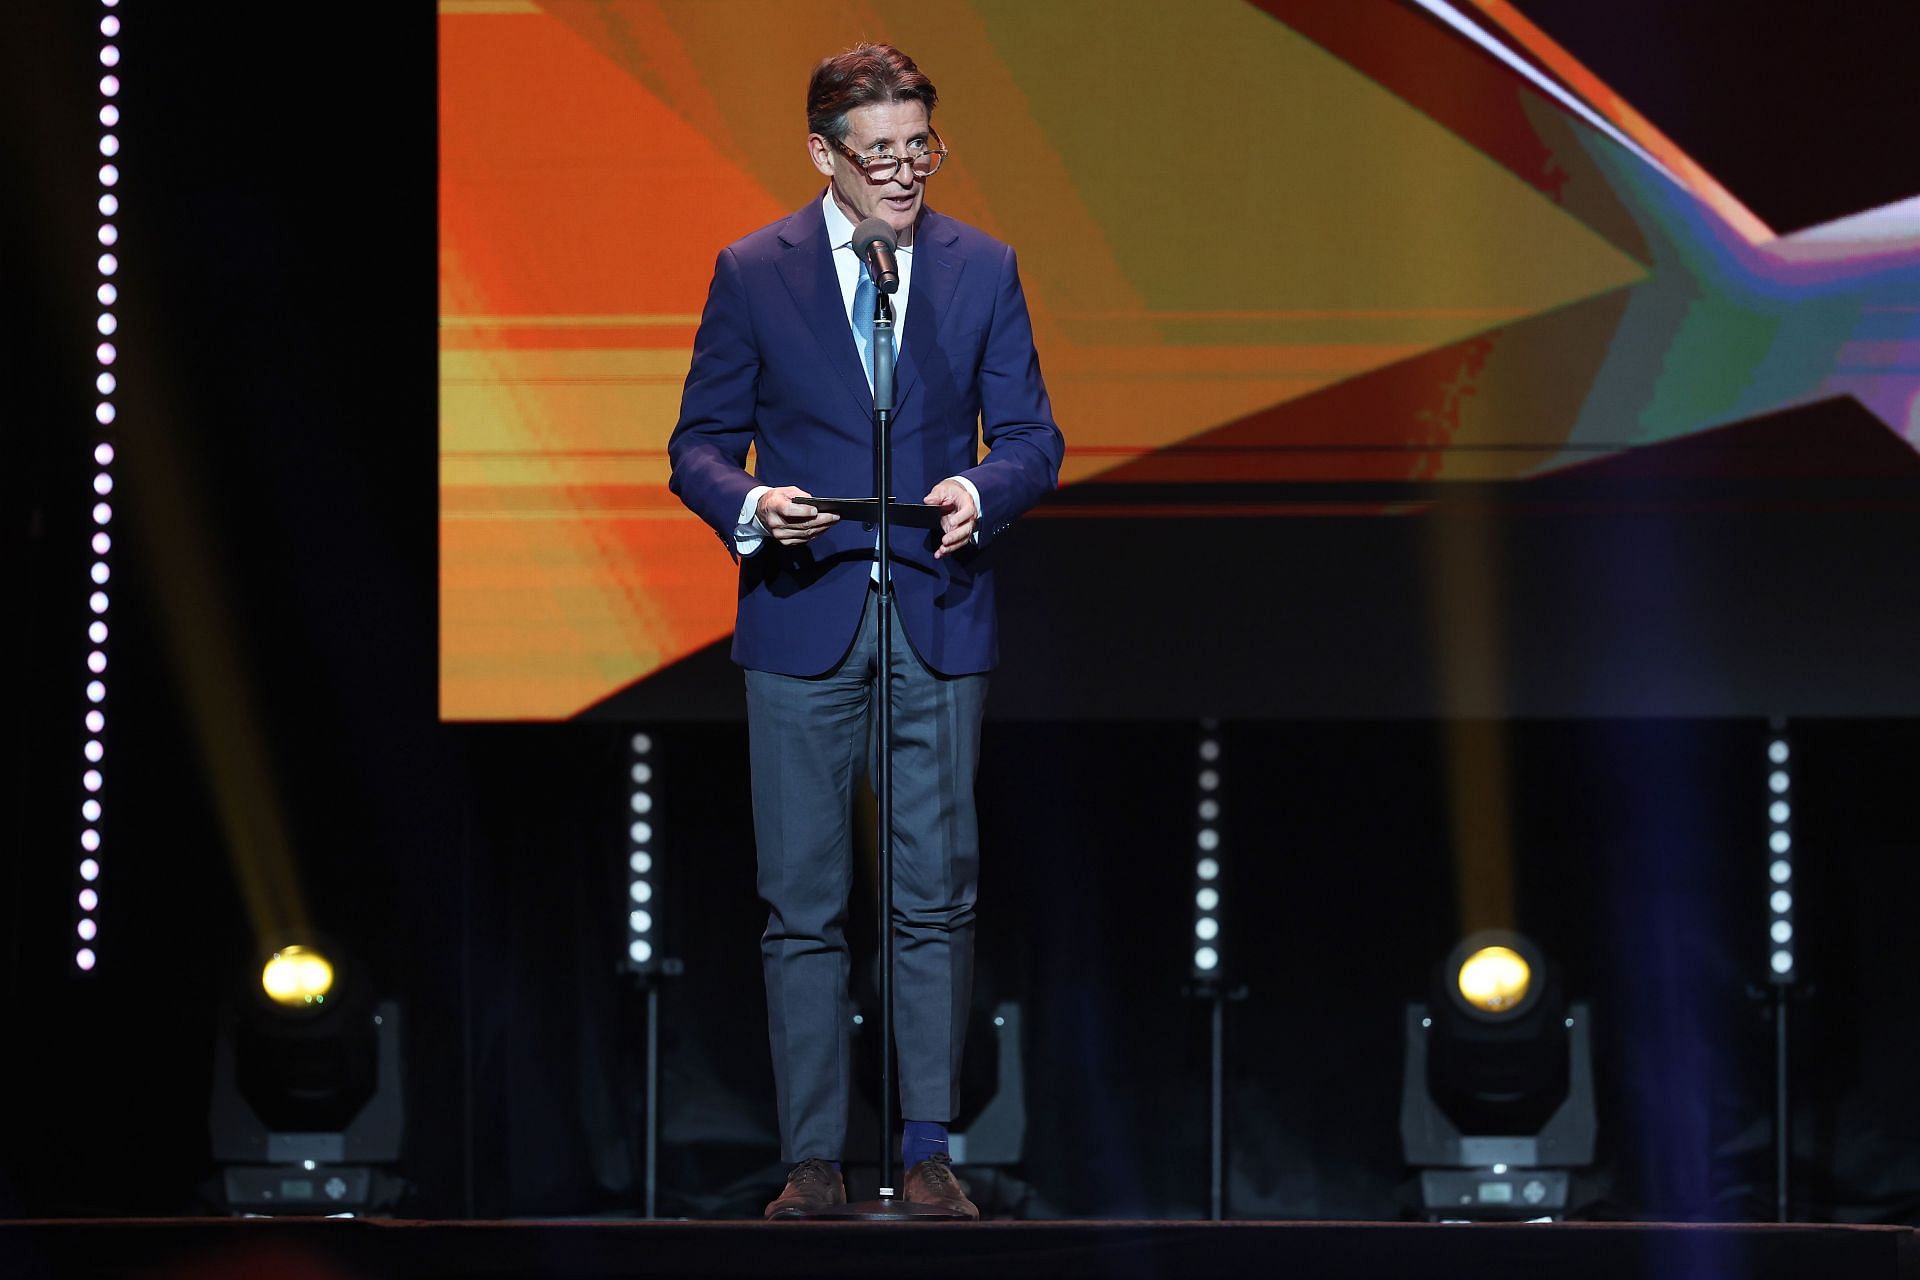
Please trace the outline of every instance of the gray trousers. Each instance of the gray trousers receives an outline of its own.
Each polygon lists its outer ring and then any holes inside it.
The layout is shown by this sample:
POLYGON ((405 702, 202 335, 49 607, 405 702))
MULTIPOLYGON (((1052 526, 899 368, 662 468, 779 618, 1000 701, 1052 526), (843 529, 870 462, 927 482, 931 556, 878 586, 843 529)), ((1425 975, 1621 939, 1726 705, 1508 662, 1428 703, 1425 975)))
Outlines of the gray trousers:
MULTIPOLYGON (((873 751, 878 597, 870 590, 856 640, 839 666, 822 677, 802 678, 752 670, 745 671, 759 892, 771 914, 761 943, 783 1160, 840 1159, 846 1134, 850 1086, 849 954, 844 934, 852 876, 851 821, 853 790, 873 751)), ((960 1067, 971 996, 978 845, 974 789, 987 676, 942 676, 919 662, 895 614, 892 630, 895 1023, 901 1115, 908 1120, 949 1121, 957 1114, 960 1067)))

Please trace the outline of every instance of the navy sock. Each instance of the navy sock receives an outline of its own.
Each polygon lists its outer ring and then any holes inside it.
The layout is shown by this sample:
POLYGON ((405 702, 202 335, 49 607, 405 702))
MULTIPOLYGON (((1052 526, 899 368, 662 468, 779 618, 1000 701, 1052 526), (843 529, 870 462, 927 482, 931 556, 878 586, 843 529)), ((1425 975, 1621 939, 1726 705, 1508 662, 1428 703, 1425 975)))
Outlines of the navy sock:
POLYGON ((949 1152, 949 1136, 947 1123, 939 1122, 906 1120, 904 1124, 902 1148, 903 1167, 910 1169, 920 1162, 934 1156, 947 1156, 949 1152))

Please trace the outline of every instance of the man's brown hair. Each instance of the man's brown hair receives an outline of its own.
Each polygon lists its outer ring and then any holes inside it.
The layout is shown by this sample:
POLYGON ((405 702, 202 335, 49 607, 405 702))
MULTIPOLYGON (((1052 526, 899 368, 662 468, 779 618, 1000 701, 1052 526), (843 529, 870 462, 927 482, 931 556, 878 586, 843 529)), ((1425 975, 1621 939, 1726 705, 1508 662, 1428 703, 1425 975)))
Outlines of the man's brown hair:
POLYGON ((847 112, 875 102, 921 102, 930 118, 938 99, 934 85, 907 55, 890 44, 863 43, 823 60, 814 70, 807 90, 808 131, 839 142, 848 134, 847 112))

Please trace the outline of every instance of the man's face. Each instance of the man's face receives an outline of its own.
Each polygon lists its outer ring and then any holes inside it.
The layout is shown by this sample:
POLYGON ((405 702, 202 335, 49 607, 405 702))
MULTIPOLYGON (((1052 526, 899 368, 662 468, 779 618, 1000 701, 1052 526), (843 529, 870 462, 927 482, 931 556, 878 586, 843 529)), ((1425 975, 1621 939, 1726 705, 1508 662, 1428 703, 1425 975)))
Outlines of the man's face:
MULTIPOLYGON (((912 244, 912 231, 922 205, 925 178, 914 173, 910 164, 902 163, 884 180, 869 178, 855 162, 821 135, 809 134, 809 152, 817 170, 831 179, 834 200, 856 226, 869 217, 879 217, 893 228, 902 244, 912 244)), ((931 126, 924 103, 911 101, 870 103, 847 112, 848 133, 842 143, 863 156, 895 155, 904 157, 931 144, 931 126)))

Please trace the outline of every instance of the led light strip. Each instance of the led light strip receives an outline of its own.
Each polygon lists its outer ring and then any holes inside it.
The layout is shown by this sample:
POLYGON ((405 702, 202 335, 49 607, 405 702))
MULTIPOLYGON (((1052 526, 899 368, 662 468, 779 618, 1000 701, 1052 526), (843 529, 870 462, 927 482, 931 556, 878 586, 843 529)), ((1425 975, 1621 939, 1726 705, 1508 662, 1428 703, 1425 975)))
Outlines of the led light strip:
POLYGON ((622 964, 633 973, 654 973, 658 959, 655 889, 655 819, 653 740, 648 733, 638 732, 631 736, 629 818, 627 950, 622 964))
POLYGON ((115 130, 120 121, 119 34, 118 0, 100 0, 104 13, 99 26, 103 41, 98 54, 103 73, 99 83, 100 156, 98 209, 100 214, 97 300, 99 304, 95 418, 100 430, 93 449, 94 464, 90 580, 85 724, 82 817, 78 879, 75 967, 82 972, 93 972, 98 964, 101 861, 104 808, 105 712, 109 598, 106 588, 111 576, 111 535, 114 446, 107 437, 116 417, 117 378, 112 370, 119 354, 115 345, 118 260, 114 250, 117 240, 119 138, 115 130))
POLYGON ((1221 736, 1216 722, 1204 721, 1199 742, 1196 781, 1195 872, 1192 976, 1198 979, 1217 980, 1222 970, 1221 908, 1221 793, 1222 789, 1221 736))
POLYGON ((1795 906, 1793 812, 1792 748, 1785 721, 1775 721, 1768 736, 1767 761, 1768 844, 1767 849, 1768 883, 1768 967, 1770 980, 1777 984, 1792 984, 1798 976, 1795 942, 1795 906))

